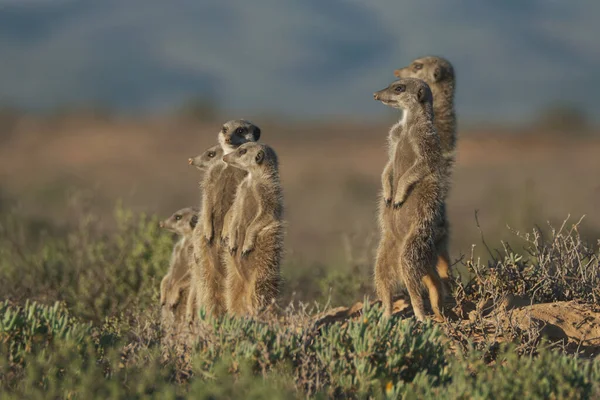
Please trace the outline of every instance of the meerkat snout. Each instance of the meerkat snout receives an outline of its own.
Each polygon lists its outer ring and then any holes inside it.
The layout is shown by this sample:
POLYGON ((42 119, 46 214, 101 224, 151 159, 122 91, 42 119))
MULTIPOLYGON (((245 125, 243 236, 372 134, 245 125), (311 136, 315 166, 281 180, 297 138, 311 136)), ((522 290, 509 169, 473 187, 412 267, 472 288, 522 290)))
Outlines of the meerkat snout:
POLYGON ((376 91, 373 95, 373 96, 375 100, 379 100, 379 93, 377 92, 376 91))
POLYGON ((159 227, 162 228, 164 228, 164 221, 160 221, 159 223, 159 227))
POLYGON ((194 159, 192 158, 188 158, 188 164, 191 165, 193 164, 194 159))

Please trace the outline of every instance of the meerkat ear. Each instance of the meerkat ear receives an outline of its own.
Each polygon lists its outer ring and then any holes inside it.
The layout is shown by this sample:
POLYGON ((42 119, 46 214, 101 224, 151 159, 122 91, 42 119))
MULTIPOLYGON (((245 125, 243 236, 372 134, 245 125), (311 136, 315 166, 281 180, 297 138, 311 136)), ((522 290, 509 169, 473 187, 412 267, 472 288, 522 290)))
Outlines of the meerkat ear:
POLYGON ((256 127, 255 131, 254 132, 254 137, 255 141, 258 141, 261 135, 261 131, 260 128, 256 127))
POLYGON ((442 67, 438 66, 434 69, 433 74, 434 82, 439 82, 441 79, 443 75, 443 72, 442 67))
POLYGON ((198 222, 198 215, 193 215, 190 221, 190 225, 192 229, 194 229, 198 222))
POLYGON ((263 160, 264 160, 265 154, 263 150, 259 150, 257 154, 256 155, 255 160, 258 165, 262 164, 263 160))
POLYGON ((426 98, 426 91, 424 87, 420 87, 418 90, 417 94, 417 98, 420 103, 421 103, 425 102, 426 98))

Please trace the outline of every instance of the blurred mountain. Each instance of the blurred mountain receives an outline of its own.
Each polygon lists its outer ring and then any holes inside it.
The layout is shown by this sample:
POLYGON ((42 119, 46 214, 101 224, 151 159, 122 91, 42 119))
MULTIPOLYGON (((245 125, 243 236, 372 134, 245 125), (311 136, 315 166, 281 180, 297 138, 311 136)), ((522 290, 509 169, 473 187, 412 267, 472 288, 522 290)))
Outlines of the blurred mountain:
POLYGON ((386 86, 393 78, 392 70, 419 56, 429 54, 445 55, 456 65, 459 82, 457 97, 461 118, 505 122, 526 120, 548 104, 558 101, 580 107, 593 116, 600 105, 600 85, 596 75, 600 68, 599 24, 600 2, 589 0, 507 0, 500 2, 465 0, 460 2, 407 0, 253 0, 180 0, 167 2, 163 0, 0 0, 0 104, 41 110, 80 102, 106 104, 122 110, 162 110, 176 107, 190 97, 211 97, 231 113, 278 112, 293 116, 374 115, 386 113, 385 107, 372 100, 372 92, 386 86))

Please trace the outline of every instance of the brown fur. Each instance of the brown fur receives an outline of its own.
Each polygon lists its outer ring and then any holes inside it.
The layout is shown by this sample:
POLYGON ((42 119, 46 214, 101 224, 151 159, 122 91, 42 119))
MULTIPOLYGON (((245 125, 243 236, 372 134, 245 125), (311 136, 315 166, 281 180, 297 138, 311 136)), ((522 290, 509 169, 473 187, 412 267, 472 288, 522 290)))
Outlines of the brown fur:
MULTIPOLYGON (((454 97, 456 80, 453 65, 448 61, 440 57, 430 56, 413 60, 409 66, 394 71, 395 76, 399 78, 418 78, 423 80, 430 86, 433 95, 434 125, 440 137, 443 155, 445 159, 444 171, 447 181, 450 181, 455 154, 457 122, 454 107, 454 97)), ((444 204, 441 223, 436 230, 435 235, 436 246, 438 255, 437 270, 445 285, 448 293, 450 288, 449 267, 450 269, 449 243, 450 227, 446 212, 446 208, 444 204)), ((446 200, 448 193, 447 189, 444 195, 444 202, 446 200)), ((449 189, 449 184, 445 187, 449 189)))
POLYGON ((386 88, 374 94, 375 99, 393 107, 404 110, 403 119, 393 126, 389 134, 389 161, 384 170, 382 177, 383 191, 380 205, 379 220, 382 235, 377 254, 375 269, 375 284, 378 295, 382 300, 386 315, 390 315, 392 308, 392 292, 397 282, 402 281, 407 287, 416 318, 422 320, 426 317, 421 291, 423 285, 428 289, 431 306, 437 318, 441 320, 444 289, 435 267, 437 253, 434 240, 434 232, 442 217, 443 199, 445 184, 443 169, 444 162, 441 151, 440 141, 433 124, 432 94, 427 84, 421 80, 406 78, 394 82, 386 88))
MULTIPOLYGON (((220 160, 209 167, 201 184, 203 192, 200 223, 194 233, 194 253, 196 273, 198 280, 193 284, 196 288, 198 309, 204 308, 207 312, 217 316, 224 313, 226 308, 223 296, 226 275, 222 257, 222 244, 218 239, 221 235, 226 215, 233 202, 236 191, 240 183, 246 175, 245 171, 229 166, 220 160)), ((234 150, 244 143, 258 140, 260 136, 260 129, 248 121, 242 120, 233 120, 225 123, 218 135, 218 141, 225 154, 234 150)))
POLYGON ((184 323, 191 278, 191 268, 193 261, 193 255, 192 232, 198 221, 198 210, 194 208, 184 208, 176 212, 167 219, 160 222, 160 227, 177 234, 180 238, 174 247, 168 272, 161 282, 160 291, 161 315, 161 324, 167 336, 178 332, 184 323))
POLYGON ((270 147, 256 143, 246 143, 230 154, 224 156, 224 160, 232 166, 246 170, 248 174, 240 184, 231 211, 231 218, 224 231, 224 240, 228 245, 224 255, 227 274, 227 281, 225 295, 228 312, 237 315, 254 315, 275 300, 279 292, 280 280, 280 264, 283 247, 283 198, 279 177, 277 156, 270 147))
MULTIPOLYGON (((216 145, 206 150, 198 156, 188 159, 188 163, 202 172, 206 172, 212 165, 222 161, 223 151, 220 145, 216 145)), ((191 282, 189 292, 187 299, 186 314, 186 321, 192 321, 199 310, 197 308, 198 300, 198 290, 200 285, 197 283, 201 280, 199 268, 192 267, 191 270, 191 282)))

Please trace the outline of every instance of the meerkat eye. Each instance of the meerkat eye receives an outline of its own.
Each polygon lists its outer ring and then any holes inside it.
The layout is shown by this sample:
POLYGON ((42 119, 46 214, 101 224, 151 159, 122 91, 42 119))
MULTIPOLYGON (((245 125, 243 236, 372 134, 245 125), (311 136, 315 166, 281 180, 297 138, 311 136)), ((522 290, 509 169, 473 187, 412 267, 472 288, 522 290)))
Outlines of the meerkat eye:
POLYGON ((245 149, 240 149, 239 152, 240 155, 242 155, 246 154, 247 150, 245 149))
POLYGON ((211 158, 215 157, 216 153, 214 151, 210 151, 208 154, 208 157, 211 158))
POLYGON ((241 128, 237 128, 235 132, 240 135, 244 133, 244 129, 240 127, 241 128))
POLYGON ((222 132, 225 133, 227 133, 228 129, 226 126, 223 126, 222 128, 222 132))
POLYGON ((400 85, 396 86, 394 90, 396 93, 400 93, 404 92, 406 88, 405 85, 400 85))
POLYGON ((176 215, 175 217, 176 221, 177 221, 181 220, 182 216, 180 215, 176 215))
POLYGON ((423 64, 421 63, 415 63, 413 67, 415 71, 416 70, 421 70, 423 68, 423 64))

